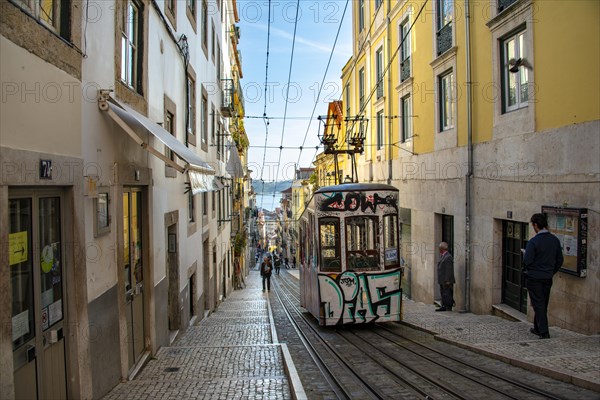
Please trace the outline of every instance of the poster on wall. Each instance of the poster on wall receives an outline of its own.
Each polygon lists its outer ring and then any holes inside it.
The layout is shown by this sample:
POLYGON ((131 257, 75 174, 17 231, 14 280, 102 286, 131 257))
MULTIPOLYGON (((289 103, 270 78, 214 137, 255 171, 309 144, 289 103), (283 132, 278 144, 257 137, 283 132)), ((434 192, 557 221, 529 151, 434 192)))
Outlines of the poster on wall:
POLYGON ((587 272, 587 209, 546 206, 542 206, 542 211, 547 217, 549 231, 558 237, 562 247, 564 260, 563 265, 560 271, 581 277, 585 277, 587 272))

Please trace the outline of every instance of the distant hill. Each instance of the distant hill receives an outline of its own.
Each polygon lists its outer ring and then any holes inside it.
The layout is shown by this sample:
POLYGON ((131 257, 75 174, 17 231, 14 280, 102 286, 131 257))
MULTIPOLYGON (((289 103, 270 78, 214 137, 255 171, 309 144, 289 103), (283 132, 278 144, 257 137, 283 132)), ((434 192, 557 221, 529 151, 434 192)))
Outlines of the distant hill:
POLYGON ((293 181, 289 180, 284 181, 272 182, 264 182, 264 187, 262 182, 258 181, 254 181, 252 185, 254 190, 258 194, 271 194, 275 191, 276 192, 280 192, 291 187, 293 181))

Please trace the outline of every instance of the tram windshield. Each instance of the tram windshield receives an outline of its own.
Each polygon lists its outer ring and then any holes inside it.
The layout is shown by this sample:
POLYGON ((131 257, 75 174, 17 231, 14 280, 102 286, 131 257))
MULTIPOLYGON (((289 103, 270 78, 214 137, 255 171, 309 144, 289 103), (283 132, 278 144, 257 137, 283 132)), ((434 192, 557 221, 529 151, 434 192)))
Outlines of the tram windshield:
POLYGON ((321 218, 319 221, 319 229, 320 243, 321 261, 320 270, 326 272, 341 272, 341 265, 339 241, 339 218, 329 217, 327 218, 321 218))
POLYGON ((379 270, 379 262, 378 217, 363 216, 346 218, 346 248, 347 270, 379 270))

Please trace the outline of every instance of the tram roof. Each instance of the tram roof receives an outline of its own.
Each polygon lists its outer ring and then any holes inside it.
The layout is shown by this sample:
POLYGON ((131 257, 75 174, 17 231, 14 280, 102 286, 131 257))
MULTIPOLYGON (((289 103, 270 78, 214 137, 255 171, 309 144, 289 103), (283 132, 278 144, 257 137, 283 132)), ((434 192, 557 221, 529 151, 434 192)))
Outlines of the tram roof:
POLYGON ((395 187, 391 185, 377 183, 346 183, 342 184, 320 187, 315 193, 341 192, 352 191, 371 191, 378 190, 395 191, 399 190, 395 187))

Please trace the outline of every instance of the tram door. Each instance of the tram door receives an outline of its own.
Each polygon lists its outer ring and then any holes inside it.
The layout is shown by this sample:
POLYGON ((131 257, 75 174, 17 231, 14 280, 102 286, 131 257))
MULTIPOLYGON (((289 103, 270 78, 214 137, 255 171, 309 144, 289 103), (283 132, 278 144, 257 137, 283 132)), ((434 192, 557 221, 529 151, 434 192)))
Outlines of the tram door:
POLYGON ((63 207, 61 194, 45 195, 33 192, 23 196, 10 196, 9 201, 9 264, 11 280, 12 302, 12 333, 15 395, 15 399, 32 399, 67 398, 65 359, 66 338, 62 325, 65 317, 66 286, 64 276, 64 246, 61 207, 63 207))
POLYGON ((143 354, 144 350, 144 312, 143 289, 142 228, 142 192, 134 189, 129 189, 123 193, 123 267, 126 311, 128 356, 128 366, 130 371, 143 354))

